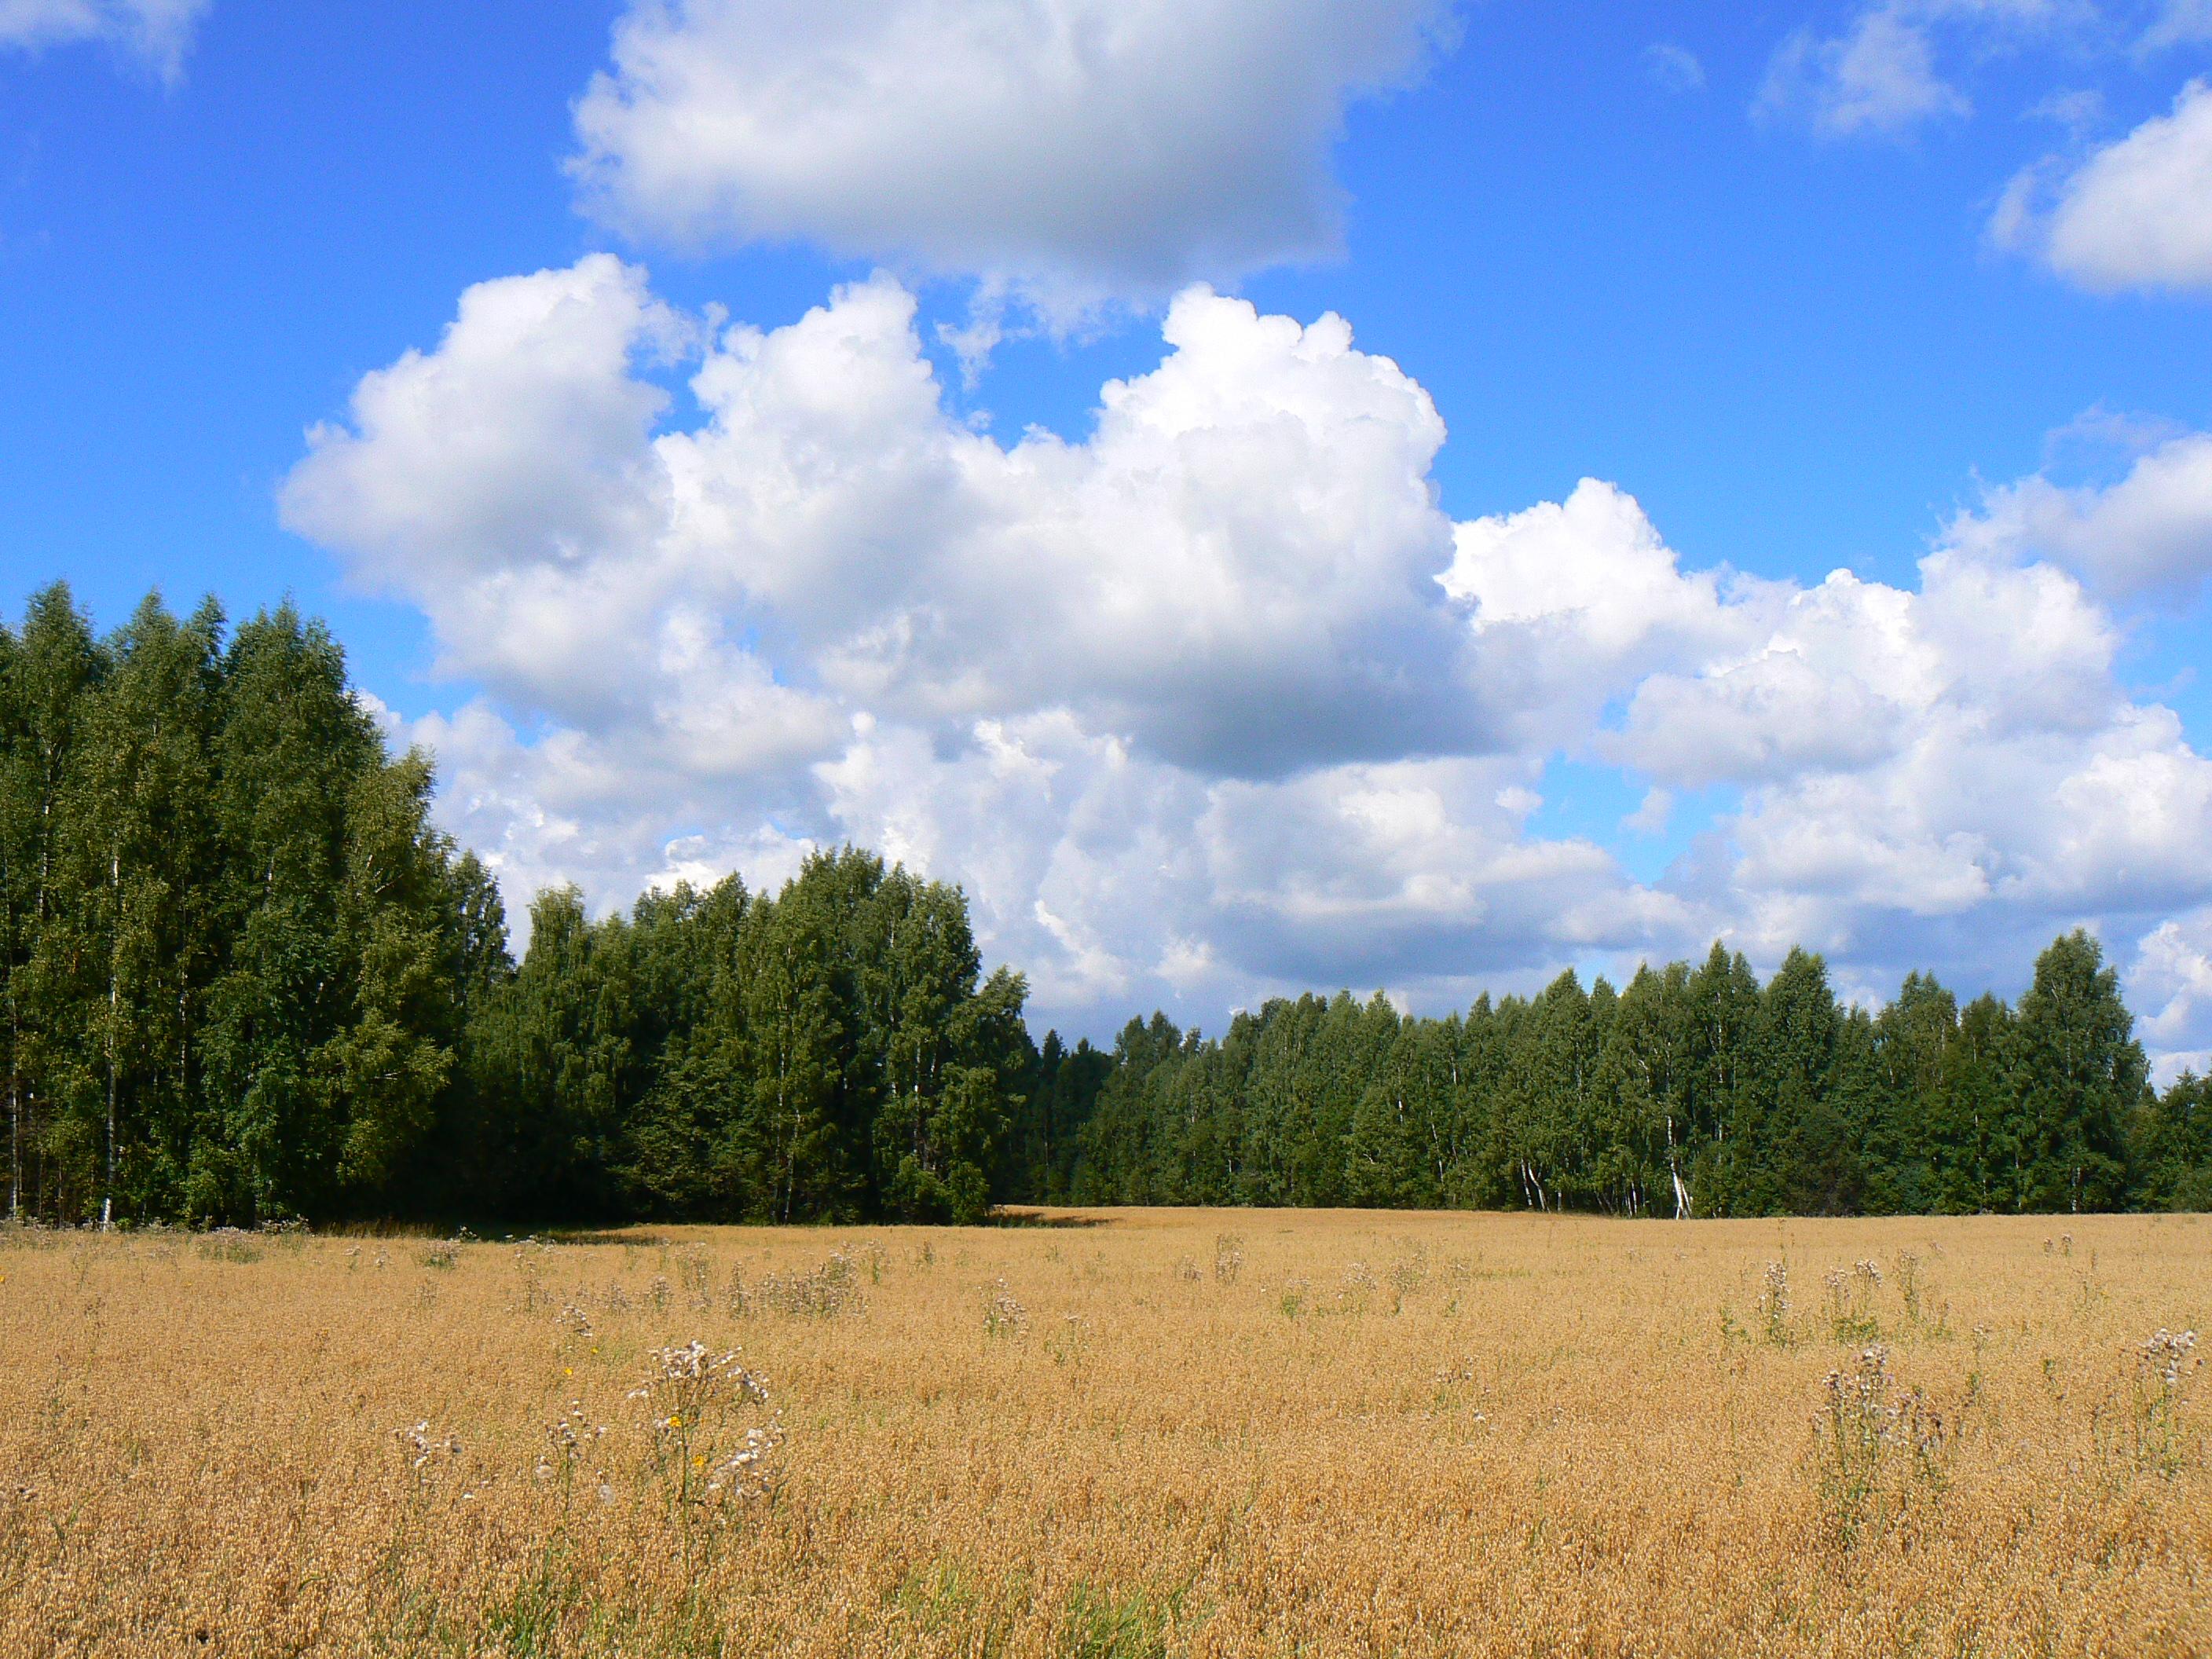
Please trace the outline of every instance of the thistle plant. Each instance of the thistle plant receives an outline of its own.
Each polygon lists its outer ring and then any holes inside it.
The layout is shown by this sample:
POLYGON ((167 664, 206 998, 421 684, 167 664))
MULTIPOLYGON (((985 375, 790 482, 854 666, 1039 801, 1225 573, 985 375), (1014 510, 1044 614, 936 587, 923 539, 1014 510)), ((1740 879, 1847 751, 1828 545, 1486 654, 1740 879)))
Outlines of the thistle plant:
POLYGON ((547 1429, 548 1450, 542 1455, 536 1472, 539 1479, 549 1479, 562 1469, 571 1468, 580 1460, 584 1448, 605 1437, 605 1425, 590 1425, 580 1401, 574 1401, 568 1410, 547 1429))
POLYGON ((571 1401, 568 1408, 545 1430, 546 1443, 534 1472, 540 1482, 558 1482, 564 1510, 568 1508, 575 1471, 589 1449, 596 1447, 606 1432, 605 1425, 590 1423, 580 1401, 571 1401))
POLYGON ((650 1351, 646 1379, 628 1395, 646 1407, 652 1467, 664 1495, 689 1539, 690 1523, 702 1514, 771 1494, 779 1480, 774 1457, 786 1437, 779 1413, 764 1423, 746 1423, 744 1419, 770 1401, 767 1377, 744 1366, 738 1351, 713 1355, 702 1340, 650 1351))
POLYGON ((820 1267, 811 1271, 781 1275, 772 1273, 763 1277, 758 1291, 759 1299, 775 1310, 790 1316, 825 1318, 866 1309, 854 1261, 842 1251, 833 1251, 820 1267))
POLYGON ((458 1462, 464 1450, 459 1437, 448 1432, 434 1431, 427 1419, 392 1430, 392 1437, 404 1466, 408 1480, 406 1500, 400 1509, 394 1534, 382 1557, 382 1572, 397 1577, 418 1514, 427 1511, 430 1495, 441 1474, 458 1462))
POLYGON ((987 1338, 1011 1337, 1020 1334, 1027 1327, 1029 1316, 1024 1304, 1012 1294, 1005 1279, 1000 1277, 984 1294, 984 1331, 987 1338))
POLYGON ((1791 1301, 1787 1263, 1781 1261, 1770 1261, 1765 1268, 1759 1303, 1760 1319, 1765 1340, 1771 1346, 1786 1346, 1790 1340, 1789 1325, 1791 1301))
MULTIPOLYGON (((198 1242, 198 1254, 205 1259, 234 1263, 248 1264, 260 1261, 262 1253, 255 1234, 235 1227, 221 1227, 210 1231, 198 1242)), ((80 1279, 90 1258, 81 1255, 78 1262, 80 1279)))
POLYGON ((1347 1265, 1336 1297, 1336 1310, 1340 1313, 1365 1314, 1376 1287, 1376 1275, 1364 1261, 1353 1261, 1347 1265))
POLYGON ((854 1252, 850 1253, 865 1264, 870 1284, 880 1285, 887 1261, 886 1253, 881 1244, 873 1241, 868 1241, 857 1247, 854 1252))
MULTIPOLYGON (((1455 1411, 1470 1404, 1477 1396, 1477 1362, 1471 1358, 1459 1363, 1437 1368, 1433 1375, 1435 1409, 1440 1413, 1455 1411)), ((1487 1423, 1486 1416, 1480 1411, 1472 1413, 1470 1420, 1478 1424, 1487 1423)))
POLYGON ((555 1323, 566 1337, 587 1345, 596 1340, 596 1331, 587 1310, 579 1302, 572 1300, 566 1303, 555 1318, 555 1323))
POLYGON ((1937 1491, 1945 1482, 1957 1430, 1919 1389, 1897 1390, 1887 1347, 1876 1342, 1862 1349, 1850 1370, 1831 1370, 1825 1380, 1823 1407, 1817 1415, 1823 1508, 1837 1540, 1849 1544, 1870 1528, 1877 1530, 1896 1521, 1917 1492, 1937 1491))
POLYGON ((1389 1279, 1394 1291, 1394 1312, 1401 1310, 1406 1298, 1425 1283, 1428 1276, 1428 1259, 1426 1249, 1417 1241, 1402 1241, 1407 1246, 1407 1254, 1394 1262, 1389 1272, 1389 1279))
POLYGON ((513 1255, 522 1291, 520 1311, 533 1314, 548 1298, 543 1248, 532 1240, 527 1240, 515 1247, 513 1255))
POLYGON ((2161 1328, 2139 1346, 2132 1382, 2133 1435, 2136 1462, 2170 1480, 2179 1474, 2186 1459, 2183 1415, 2191 1388, 2201 1371, 2202 1361, 2194 1356, 2198 1339, 2193 1328, 2176 1333, 2161 1328))
POLYGON ((1087 1322, 1079 1314, 1069 1313, 1063 1316, 1058 1334, 1046 1337, 1043 1346, 1056 1366, 1079 1366, 1083 1359, 1088 1329, 1087 1322))
POLYGON ((1228 1285, 1237 1283, 1243 1264, 1241 1237, 1222 1233, 1215 1238, 1213 1275, 1218 1284, 1228 1285))
POLYGON ((1902 1252, 1895 1258, 1894 1267, 1899 1292, 1907 1320, 1917 1326, 1922 1316, 1919 1258, 1911 1252, 1902 1252))
POLYGON ((1844 1345, 1871 1342, 1881 1335, 1880 1323, 1875 1311, 1875 1297, 1883 1279, 1878 1264, 1869 1260, 1861 1260, 1850 1270, 1833 1269, 1825 1278, 1828 1316, 1833 1340, 1844 1345))
POLYGON ((403 1426, 392 1431, 411 1474, 423 1485, 434 1477, 439 1467, 458 1459, 464 1449, 457 1437, 443 1433, 434 1433, 426 1419, 410 1426, 403 1426))
POLYGON ((694 1312, 711 1312, 714 1304, 711 1264, 705 1250, 696 1244, 690 1244, 678 1250, 677 1256, 679 1274, 684 1291, 687 1304, 694 1312))

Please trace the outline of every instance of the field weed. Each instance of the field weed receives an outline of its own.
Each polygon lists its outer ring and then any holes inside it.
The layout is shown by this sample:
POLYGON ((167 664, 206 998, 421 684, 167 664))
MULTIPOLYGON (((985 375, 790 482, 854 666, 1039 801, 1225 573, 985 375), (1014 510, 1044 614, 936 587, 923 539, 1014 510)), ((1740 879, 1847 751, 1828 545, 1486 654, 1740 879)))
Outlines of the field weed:
POLYGON ((1850 1369, 1831 1370, 1826 1378, 1824 1406, 1817 1417, 1821 1507, 1832 1539, 1846 1546, 1891 1528, 1920 1501, 1942 1491, 1956 1450, 1957 1416, 1947 1418, 1919 1389, 1899 1390, 1890 1367, 1890 1350, 1877 1343, 1861 1350, 1850 1369))

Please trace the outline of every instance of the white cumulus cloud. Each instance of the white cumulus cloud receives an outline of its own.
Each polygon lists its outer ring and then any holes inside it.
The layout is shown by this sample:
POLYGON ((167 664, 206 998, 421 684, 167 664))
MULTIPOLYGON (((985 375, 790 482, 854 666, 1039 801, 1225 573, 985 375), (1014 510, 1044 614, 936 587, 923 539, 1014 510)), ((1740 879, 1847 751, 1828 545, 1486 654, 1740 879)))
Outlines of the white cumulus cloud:
POLYGON ((581 149, 573 165, 589 210, 634 233, 702 245, 803 240, 844 256, 909 261, 936 273, 986 275, 1060 311, 1128 295, 1150 298, 1194 277, 1223 281, 1257 267, 1333 251, 1341 214, 1328 156, 1348 100, 1408 78, 1449 22, 1449 0, 877 0, 834 6, 785 0, 637 0, 615 26, 611 67, 595 77, 574 109, 581 149))
POLYGON ((2062 276, 2091 289, 2212 288, 2212 86, 2199 79, 2185 87, 2170 113, 2152 118, 2070 170, 2055 175, 2050 164, 2024 172, 2008 188, 1991 222, 1991 235, 2002 246, 2033 252, 2062 276))
POLYGON ((1218 773, 1265 773, 1357 755, 1468 746, 1476 713, 1458 690, 1467 641, 1432 576, 1450 543, 1427 477, 1444 431, 1426 394, 1389 361, 1359 352, 1337 318, 1303 326, 1197 288, 1181 295, 1164 321, 1169 355, 1153 373, 1104 387, 1094 432, 1081 443, 1034 431, 1007 447, 949 412, 914 327, 914 298, 888 278, 850 286, 786 329, 733 328, 708 345, 689 386, 703 418, 690 428, 650 434, 665 397, 634 368, 683 331, 628 266, 597 255, 572 268, 473 288, 441 345, 364 379, 348 426, 317 428, 283 496, 289 525, 350 555, 359 573, 422 604, 451 668, 568 720, 626 717, 706 755, 726 742, 734 770, 819 752, 852 706, 928 725, 1070 705, 1166 757, 1218 773))
POLYGON ((1825 39, 1801 30, 1779 49, 1760 91, 1757 109, 1767 114, 1799 114, 1823 136, 1840 137, 1868 132, 1895 135, 1936 117, 1966 115, 1972 108, 1966 97, 1936 72, 1934 45, 1925 27, 1897 6, 1880 6, 1866 11, 1840 36, 1825 39))
POLYGON ((635 268, 599 257, 471 289, 442 340, 363 379, 345 421, 316 429, 282 497, 286 520, 429 617, 444 665, 482 694, 412 728, 442 759, 444 820, 492 858, 513 897, 574 878, 602 902, 733 867, 773 881, 811 846, 851 839, 966 885, 988 949, 1030 972, 1044 1015, 1084 1020, 1159 1000, 1196 1018, 1306 982, 1387 986, 1430 1005, 1582 962, 1680 953, 1723 934, 1769 959, 1796 941, 1831 951, 1857 983, 1923 965, 1984 973, 2086 918, 2132 939, 2211 903, 2212 773, 2168 709, 2130 698, 2113 674, 2118 629, 2083 577, 2124 589, 2173 565, 2163 539, 2202 440, 2169 436, 2103 495, 2009 485, 1944 530, 1909 588, 1838 573, 1814 585, 1686 565, 1625 489, 1586 479, 1559 501, 1454 525, 1435 499, 1443 424, 1420 385, 1328 316, 1304 325, 1193 287, 1167 309, 1158 367, 1103 387, 1087 431, 1000 438, 956 418, 917 337, 915 299, 889 277, 851 284, 784 327, 712 326, 669 310, 635 268), (1616 772, 1635 810, 1621 836, 1686 836, 1691 851, 1656 879, 1555 812, 1547 769, 1560 757, 1616 772))
MULTIPOLYGON (((1666 884, 1688 908, 1770 955, 1800 941, 1845 957, 1889 960, 1914 947, 1972 957, 1946 931, 1966 916, 2021 950, 2072 916, 2155 911, 2191 902, 2211 883, 2198 851, 2212 826, 2212 767, 2194 751, 2170 710, 2131 702, 2113 678, 2118 630, 2075 577, 1974 518, 1961 520, 1923 561, 1917 589, 1836 574, 1812 587, 1681 569, 1630 497, 1587 480, 1565 502, 1460 527, 1457 562, 1443 580, 1472 598, 1483 686, 1503 661, 1550 726, 1528 725, 1532 747, 1598 757, 1654 787, 1627 827, 1648 829, 1684 791, 1732 791, 1698 854, 1666 884)), ((2081 549, 2127 532, 2118 518, 2080 531, 2081 549)))
POLYGON ((1682 662, 1705 660, 1750 645, 1785 595, 1784 588, 1712 570, 1685 573, 1635 499, 1614 484, 1585 477, 1564 501, 1457 525, 1451 563, 1437 578, 1444 591, 1467 606, 1476 643, 1475 679, 1521 747, 1571 744, 1592 730, 1604 709, 1656 672, 1682 662))
POLYGON ((1989 492, 1978 513, 1961 516, 1950 532, 1955 539, 2004 556, 2050 558, 2079 573, 2099 592, 2121 599, 2147 593, 2188 597, 2212 574, 2212 434, 2192 433, 2166 438, 2136 458, 2124 476, 2106 485, 2060 486, 2039 474, 1989 492))

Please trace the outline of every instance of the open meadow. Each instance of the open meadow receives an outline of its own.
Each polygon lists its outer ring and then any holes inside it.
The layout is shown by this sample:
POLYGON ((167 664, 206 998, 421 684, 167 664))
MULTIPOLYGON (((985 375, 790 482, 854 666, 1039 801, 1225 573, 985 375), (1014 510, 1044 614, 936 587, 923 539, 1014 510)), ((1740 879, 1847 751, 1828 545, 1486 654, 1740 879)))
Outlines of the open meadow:
POLYGON ((0 1647, 9 1656, 160 1654, 2201 1654, 2212 1650, 2212 1393, 2186 1331, 2212 1329, 2212 1223, 2199 1216, 1668 1223, 1431 1212, 1068 1211, 992 1229, 653 1229, 551 1243, 252 1234, 0 1232, 0 1647))

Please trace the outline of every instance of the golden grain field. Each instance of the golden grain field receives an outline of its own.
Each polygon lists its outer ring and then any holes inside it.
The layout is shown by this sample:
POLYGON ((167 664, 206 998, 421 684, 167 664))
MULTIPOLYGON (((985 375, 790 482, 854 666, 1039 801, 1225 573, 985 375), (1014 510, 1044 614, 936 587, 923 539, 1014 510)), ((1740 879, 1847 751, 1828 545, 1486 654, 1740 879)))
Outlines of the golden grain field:
POLYGON ((2212 1654, 2212 1388, 2181 1332, 2212 1328, 2212 1223, 2197 1217, 1668 1224, 1515 1216, 1157 1211, 1052 1214, 1051 1224, 971 1231, 659 1229, 552 1244, 380 1238, 0 1232, 0 1650, 9 1655, 353 1654, 2212 1654))

